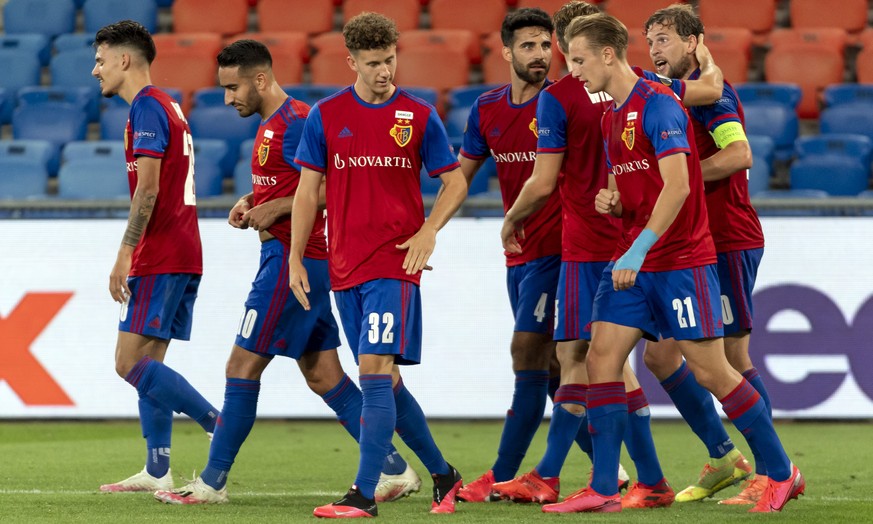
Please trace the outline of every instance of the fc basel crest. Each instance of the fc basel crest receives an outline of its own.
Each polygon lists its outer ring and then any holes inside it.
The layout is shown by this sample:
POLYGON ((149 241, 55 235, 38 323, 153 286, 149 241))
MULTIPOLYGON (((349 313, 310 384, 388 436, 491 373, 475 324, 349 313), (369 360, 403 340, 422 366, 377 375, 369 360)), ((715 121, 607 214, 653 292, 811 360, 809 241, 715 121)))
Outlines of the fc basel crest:
POLYGON ((389 133, 394 139, 398 146, 403 147, 409 143, 412 137, 413 131, 412 125, 410 124, 410 120, 406 119, 407 120, 398 119, 397 123, 392 128, 389 133))
POLYGON ((264 166, 267 161, 270 147, 269 144, 269 140, 265 140, 258 146, 258 160, 260 166, 264 166))
POLYGON ((537 119, 534 117, 530 123, 529 125, 529 129, 533 132, 534 136, 538 139, 539 135, 538 134, 537 123, 537 119))
POLYGON ((621 139, 629 150, 633 149, 635 137, 635 130, 633 122, 629 122, 624 129, 621 135, 621 139))

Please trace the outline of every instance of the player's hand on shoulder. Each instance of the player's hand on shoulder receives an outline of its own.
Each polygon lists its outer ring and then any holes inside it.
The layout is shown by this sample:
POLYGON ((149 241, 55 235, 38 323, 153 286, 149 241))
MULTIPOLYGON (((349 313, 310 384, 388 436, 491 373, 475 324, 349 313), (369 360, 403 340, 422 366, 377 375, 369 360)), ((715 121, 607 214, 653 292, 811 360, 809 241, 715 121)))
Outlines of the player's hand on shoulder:
POLYGON ((419 231, 404 243, 394 246, 398 249, 407 251, 402 267, 408 276, 418 273, 423 270, 430 270, 433 268, 427 264, 430 256, 434 251, 436 240, 436 231, 424 224, 419 231))
POLYGON ((309 311, 311 307, 308 298, 308 294, 310 291, 310 286, 308 280, 308 274, 301 260, 291 255, 288 260, 289 272, 289 286, 292 292, 305 311, 309 311))
POLYGON ((522 250, 519 239, 525 239, 523 224, 515 224, 509 220, 505 219, 500 233, 503 246, 507 252, 515 254, 521 254, 522 250))
POLYGON ((246 229, 249 227, 248 221, 244 220, 244 215, 250 208, 248 201, 243 198, 238 201, 233 207, 229 213, 228 222, 233 228, 246 229))
POLYGON ((595 207, 596 211, 602 214, 611 214, 618 204, 620 200, 620 196, 618 191, 611 190, 607 188, 602 188, 595 197, 595 207))

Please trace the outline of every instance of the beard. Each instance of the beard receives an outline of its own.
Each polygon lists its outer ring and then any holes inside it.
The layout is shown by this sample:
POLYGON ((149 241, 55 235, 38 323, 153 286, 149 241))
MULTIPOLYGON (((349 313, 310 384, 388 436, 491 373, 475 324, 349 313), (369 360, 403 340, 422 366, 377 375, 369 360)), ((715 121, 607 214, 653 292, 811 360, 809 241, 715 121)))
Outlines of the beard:
POLYGON ((535 62, 529 65, 530 66, 523 65, 513 60, 512 66, 516 74, 520 79, 529 84, 538 84, 544 80, 548 72, 550 65, 548 62, 535 62), (545 69, 533 71, 528 68, 534 65, 542 66, 545 69))
POLYGON ((692 66, 691 60, 689 56, 683 56, 681 60, 674 66, 668 64, 669 66, 669 75, 671 78, 675 78, 679 79, 684 78, 687 73, 691 70, 692 66))

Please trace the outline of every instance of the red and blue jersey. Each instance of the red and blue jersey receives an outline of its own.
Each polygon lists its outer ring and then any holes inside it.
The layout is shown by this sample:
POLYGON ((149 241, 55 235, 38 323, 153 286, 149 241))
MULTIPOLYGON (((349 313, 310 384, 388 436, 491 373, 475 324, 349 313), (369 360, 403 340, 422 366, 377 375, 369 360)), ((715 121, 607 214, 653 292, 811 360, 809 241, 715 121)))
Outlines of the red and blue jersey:
MULTIPOLYGON (((507 84, 479 96, 471 109, 463 139, 461 154, 475 160, 481 160, 490 155, 494 158, 505 212, 513 205, 526 181, 532 174, 535 161, 538 135, 537 110, 537 96, 520 105, 511 103, 511 85, 507 84)), ((508 267, 512 267, 546 256, 558 255, 561 251, 561 216, 560 197, 556 192, 549 199, 543 208, 533 214, 524 221, 525 239, 518 239, 522 249, 522 254, 505 253, 508 267)))
MULTIPOLYGON (((303 130, 305 121, 310 109, 307 104, 289 97, 276 112, 260 124, 253 148, 251 163, 253 194, 253 204, 257 206, 265 202, 279 198, 293 196, 296 192, 300 177, 300 167, 293 161, 303 130)), ((325 235, 325 219, 323 213, 318 213, 303 256, 322 260, 327 258, 327 245, 325 235)), ((282 242, 286 247, 290 246, 291 228, 291 217, 287 215, 277 220, 268 230, 274 236, 282 242)))
MULTIPOLYGON (((710 228, 718 253, 763 248, 764 244, 763 232, 756 212, 750 201, 748 186, 748 170, 742 170, 720 180, 705 182, 706 203, 709 215, 710 228)), ((708 158, 720 151, 712 135, 720 125, 730 122, 737 122, 744 126, 744 114, 738 95, 731 85, 725 80, 722 97, 712 105, 689 108, 696 140, 701 158, 708 158)), ((693 80, 699 78, 700 72, 698 68, 689 78, 693 80)))
POLYGON ((663 186, 658 163, 659 159, 676 154, 686 155, 690 191, 675 220, 648 252, 641 271, 670 271, 716 263, 716 256, 713 241, 709 230, 701 170, 690 120, 676 95, 662 84, 641 79, 636 83, 627 100, 619 107, 614 106, 603 116, 602 127, 609 171, 615 176, 621 201, 623 230, 614 259, 620 257, 630 246, 647 224, 663 186))
POLYGON ((638 66, 633 66, 632 69, 638 76, 644 79, 663 84, 672 90, 680 99, 684 99, 686 87, 685 81, 681 79, 674 79, 660 75, 652 71, 645 70, 638 66))
POLYGON ((316 104, 307 118, 295 161, 298 165, 326 174, 326 199, 330 240, 329 263, 333 290, 347 289, 368 281, 382 278, 404 280, 419 284, 421 274, 409 275, 401 267, 407 252, 396 248, 415 234, 424 222, 424 209, 421 195, 420 174, 423 165, 433 178, 459 167, 445 130, 434 107, 400 88, 383 104, 371 104, 363 101, 350 86, 316 104))
POLYGON ((179 105, 174 99, 154 86, 146 86, 133 99, 124 136, 125 151, 131 198, 135 191, 138 179, 137 158, 143 156, 160 159, 159 192, 148 225, 133 254, 130 276, 139 276, 170 273, 202 274, 202 251, 197 217, 194 182, 194 154, 190 129, 179 105))
POLYGON ((558 181, 561 198, 563 238, 562 243, 562 260, 570 262, 603 262, 611 260, 617 244, 620 231, 617 220, 594 210, 594 200, 599 190, 607 187, 608 181, 605 153, 601 145, 603 139, 600 124, 604 112, 610 107, 612 98, 604 93, 588 93, 581 82, 569 75, 547 87, 540 95, 537 111, 538 135, 537 154, 564 153, 558 181))

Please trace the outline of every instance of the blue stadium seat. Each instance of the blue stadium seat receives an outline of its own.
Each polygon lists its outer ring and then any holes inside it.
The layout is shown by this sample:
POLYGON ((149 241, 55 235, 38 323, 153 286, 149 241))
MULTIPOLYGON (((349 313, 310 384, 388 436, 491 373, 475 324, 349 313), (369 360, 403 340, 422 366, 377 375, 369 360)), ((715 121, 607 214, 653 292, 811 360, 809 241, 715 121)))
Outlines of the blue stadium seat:
POLYGON ((799 132, 799 120, 796 112, 787 106, 778 102, 762 101, 752 101, 747 103, 743 102, 745 121, 745 130, 748 135, 760 135, 770 137, 774 143, 776 160, 787 161, 792 157, 794 144, 799 132))
POLYGON ((195 191, 198 198, 222 196, 223 190, 223 186, 224 174, 217 160, 207 155, 202 155, 197 157, 195 152, 195 191))
POLYGON ((435 196, 442 185, 442 181, 439 177, 433 178, 428 175, 426 169, 422 168, 420 174, 421 190, 423 195, 435 196))
POLYGON ((15 139, 31 139, 46 140, 52 143, 54 147, 54 153, 53 158, 49 165, 50 174, 57 173, 59 154, 62 146, 68 142, 76 140, 85 140, 87 131, 87 119, 85 113, 75 107, 62 105, 23 105, 14 111, 12 121, 13 135, 15 139))
POLYGON ((129 114, 129 106, 117 106, 113 105, 102 109, 100 120, 101 140, 123 140, 125 130, 129 114))
POLYGON ((862 102, 851 102, 827 108, 820 113, 820 129, 822 134, 857 134, 866 136, 873 141, 873 104, 862 102))
POLYGON ((448 91, 448 103, 450 108, 471 107, 478 97, 482 94, 501 85, 497 84, 483 84, 481 85, 471 85, 458 87, 448 91))
POLYGON ((831 85, 825 88, 823 94, 823 100, 826 107, 830 107, 842 104, 849 103, 861 102, 869 104, 873 104, 873 84, 865 84, 849 83, 847 84, 841 84, 831 85))
POLYGON ((431 105, 435 107, 438 105, 438 100, 439 96, 437 90, 429 87, 403 87, 403 89, 414 96, 422 99, 431 105))
POLYGON ((790 169, 791 189, 808 189, 826 191, 829 195, 840 196, 854 196, 869 188, 869 165, 863 165, 859 160, 842 156, 830 155, 816 155, 798 159, 793 162, 790 169))
POLYGON ((8 34, 31 33, 39 33, 51 38, 63 33, 72 33, 75 28, 75 6, 72 0, 9 0, 3 8, 4 29, 8 34))
MULTIPOLYGON (((760 192, 754 196, 756 199, 767 200, 806 199, 804 200, 823 200, 828 198, 828 194, 825 191, 812 189, 784 189, 782 190, 772 190, 760 192)), ((803 209, 802 207, 782 208, 769 208, 758 206, 756 208, 759 216, 788 217, 821 216, 825 214, 825 211, 814 209, 803 209)))
POLYGON ((4 88, 0 88, 0 125, 8 124, 11 121, 12 111, 15 104, 14 92, 11 91, 4 88))
POLYGON ((464 107, 455 107, 448 110, 445 119, 446 131, 451 142, 460 144, 467 122, 470 113, 470 109, 469 105, 464 107))
POLYGON ((249 193, 252 192, 251 164, 249 156, 241 159, 237 163, 233 172, 234 191, 234 195, 240 197, 249 193))
POLYGON ((188 121, 195 143, 200 139, 207 138, 225 140, 228 144, 228 153, 221 168, 226 172, 230 172, 236 163, 238 150, 242 142, 255 136, 260 122, 259 116, 255 114, 243 119, 234 108, 227 106, 221 107, 201 107, 192 109, 188 117, 188 121))
POLYGON ((774 157, 775 147, 772 139, 766 136, 752 135, 748 135, 747 138, 751 148, 753 157, 753 163, 752 167, 749 171, 748 186, 749 194, 754 195, 759 192, 768 190, 770 185, 770 178, 772 174, 772 166, 774 157))
POLYGON ((48 65, 51 53, 50 52, 49 39, 43 34, 33 33, 35 34, 22 34, 10 35, 0 34, 0 49, 23 50, 37 55, 42 66, 48 65))
POLYGON ((51 142, 44 140, 0 140, 0 157, 26 157, 36 159, 47 168, 54 154, 54 147, 51 142))
POLYGON ((37 158, 23 155, 19 156, 5 156, 0 153, 0 200, 15 199, 24 199, 45 196, 48 177, 47 166, 37 158))
POLYGON ((0 49, 0 71, 4 72, 0 76, 0 88, 6 88, 11 95, 14 95, 17 90, 23 87, 40 84, 40 63, 37 53, 23 49, 0 49))
POLYGON ((873 140, 863 135, 849 134, 824 134, 815 136, 801 137, 795 142, 795 150, 798 158, 826 155, 844 156, 848 158, 859 160, 864 166, 869 166, 873 157, 873 140))
POLYGON ((283 86, 283 90, 292 97, 305 103, 312 107, 316 102, 337 92, 346 86, 321 84, 296 84, 298 85, 283 86))
POLYGON ((55 52, 60 52, 85 48, 91 49, 93 53, 94 50, 92 46, 95 37, 95 33, 64 33, 55 38, 52 44, 55 52))
POLYGON ((106 158, 85 158, 68 161, 62 165, 58 177, 58 197, 62 199, 130 199, 129 183, 124 164, 119 165, 115 158, 106 158))
POLYGON ((107 140, 103 141, 76 141, 67 143, 63 149, 61 159, 62 163, 83 159, 102 158, 111 159, 116 162, 120 169, 126 162, 124 144, 122 140, 107 140))
POLYGON ((155 33, 157 29, 157 6, 154 0, 85 0, 83 7, 85 32, 95 32, 107 25, 121 20, 128 19, 139 22, 151 33, 155 33))
POLYGON ((201 190, 211 192, 215 194, 221 194, 221 178, 230 176, 232 172, 222 169, 227 162, 228 151, 228 145, 225 140, 209 139, 194 139, 195 171, 197 179, 197 194, 201 195, 201 190), (213 180, 214 176, 218 177, 217 181, 213 180))
POLYGON ((18 105, 61 104, 71 105, 87 113, 89 121, 94 122, 99 121, 99 106, 95 97, 96 93, 93 88, 77 86, 33 86, 20 89, 18 93, 18 105))
POLYGON ((254 148, 255 139, 251 138, 246 140, 241 143, 239 153, 239 158, 241 162, 247 159, 250 159, 254 148))
POLYGON ((88 109, 88 115, 94 122, 98 119, 101 94, 98 80, 91 75, 95 62, 95 50, 88 48, 80 48, 60 52, 53 56, 50 62, 49 68, 51 76, 51 82, 52 86, 76 87, 88 87, 92 92, 92 100, 88 109))
POLYGON ((777 102, 796 110, 802 97, 802 90, 797 84, 759 82, 761 83, 745 83, 736 85, 735 89, 744 107, 749 102, 757 102, 764 101, 777 102))
POLYGON ((225 105, 224 101, 225 89, 221 87, 207 87, 196 90, 193 95, 193 101, 194 107, 220 107, 225 105))

